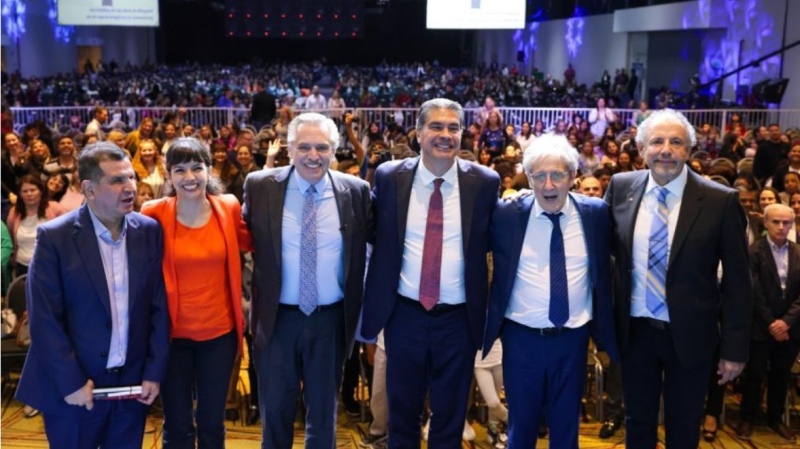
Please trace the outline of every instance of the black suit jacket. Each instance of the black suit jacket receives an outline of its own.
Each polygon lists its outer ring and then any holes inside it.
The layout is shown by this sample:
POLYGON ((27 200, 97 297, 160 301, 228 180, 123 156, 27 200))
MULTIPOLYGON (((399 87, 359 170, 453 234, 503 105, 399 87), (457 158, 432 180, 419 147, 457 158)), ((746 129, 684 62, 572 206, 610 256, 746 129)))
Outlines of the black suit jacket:
MULTIPOLYGON (((683 363, 689 365, 706 361, 712 357, 721 336, 720 357, 725 360, 744 363, 748 357, 753 310, 752 284, 749 274, 744 212, 739 203, 736 191, 707 180, 689 170, 669 256, 666 285, 666 298, 673 342, 677 353, 683 363), (720 261, 723 268, 723 280, 718 283, 717 272, 720 261)), ((615 310, 618 336, 623 362, 629 338, 633 266, 633 248, 634 228, 641 201, 648 181, 649 170, 614 175, 604 198, 611 208, 613 224, 615 265, 615 310)))
POLYGON ((251 117, 251 121, 263 122, 268 123, 274 119, 276 114, 276 100, 273 95, 266 91, 262 91, 252 96, 251 117))
MULTIPOLYGON (((252 294, 251 331, 255 337, 255 344, 263 348, 271 338, 275 325, 282 286, 282 224, 285 195, 289 177, 294 168, 289 166, 251 173, 245 180, 242 214, 253 235, 254 259, 254 270, 252 284, 252 294)), ((362 302, 364 272, 365 268, 367 227, 370 202, 369 184, 355 177, 333 171, 329 171, 339 215, 343 244, 345 336, 347 354, 351 351, 362 302)))
MULTIPOLYGON (((372 193, 375 241, 365 288, 363 323, 361 333, 367 339, 374 339, 387 322, 394 309, 402 263, 409 204, 414 177, 421 158, 415 158, 384 163, 377 170, 375 176, 375 186, 372 193)), ((490 238, 489 229, 492 213, 497 201, 499 178, 495 172, 476 164, 457 159, 461 214, 466 300, 470 330, 476 349, 481 345, 487 313, 488 283, 487 256, 490 238)))
POLYGON ((771 323, 777 319, 785 321, 790 327, 789 335, 792 339, 800 340, 800 326, 796 326, 800 313, 800 246, 793 242, 789 241, 788 260, 788 271, 785 291, 782 291, 775 261, 766 237, 762 237, 750 246, 750 268, 753 279, 754 287, 755 310, 752 336, 754 340, 765 341, 771 338, 768 328, 771 323))

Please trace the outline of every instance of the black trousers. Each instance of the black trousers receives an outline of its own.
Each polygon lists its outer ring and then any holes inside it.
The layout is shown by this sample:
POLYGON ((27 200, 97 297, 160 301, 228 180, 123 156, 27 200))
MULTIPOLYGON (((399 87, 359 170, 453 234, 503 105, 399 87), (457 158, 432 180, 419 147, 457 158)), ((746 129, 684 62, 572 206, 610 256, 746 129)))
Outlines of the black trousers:
POLYGON ((791 369, 800 351, 800 342, 792 339, 782 342, 778 342, 771 338, 767 341, 751 341, 749 360, 746 366, 742 382, 741 420, 753 422, 758 414, 761 404, 762 384, 766 377, 767 383, 767 412, 768 424, 773 425, 781 422, 791 369))

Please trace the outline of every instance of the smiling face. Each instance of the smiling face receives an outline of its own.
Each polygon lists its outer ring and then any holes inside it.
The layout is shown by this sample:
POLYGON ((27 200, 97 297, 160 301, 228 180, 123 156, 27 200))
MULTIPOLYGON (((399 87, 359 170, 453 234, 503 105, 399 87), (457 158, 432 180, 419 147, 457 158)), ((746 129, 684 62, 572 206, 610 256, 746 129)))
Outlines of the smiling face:
POLYGON ((759 206, 762 211, 769 205, 777 203, 777 199, 773 191, 769 190, 763 190, 759 196, 759 206))
POLYGON ((237 151, 237 160, 242 167, 248 167, 253 161, 253 157, 249 147, 247 146, 240 146, 237 151))
POLYGON ((461 126, 458 113, 452 110, 439 108, 430 110, 427 115, 426 121, 418 132, 417 136, 421 149, 423 160, 439 165, 448 166, 454 161, 461 143, 461 126))
POLYGON ((292 162, 299 176, 311 184, 317 184, 327 172, 330 166, 331 157, 333 152, 331 139, 326 130, 318 124, 312 123, 301 123, 297 128, 296 136, 291 149, 292 162))
POLYGON ((189 160, 187 161, 173 165, 167 173, 170 182, 175 190, 176 196, 178 200, 193 201, 205 196, 209 173, 209 167, 201 161, 189 160))
POLYGON ((61 191, 64 187, 64 183, 60 175, 54 175, 49 178, 47 182, 47 187, 50 194, 55 194, 61 191))
POLYGON ((72 138, 66 137, 62 137, 58 142, 58 152, 60 156, 68 157, 73 155, 75 150, 75 146, 74 142, 72 138))
POLYGON ((142 162, 154 162, 156 158, 156 151, 155 143, 149 140, 147 141, 142 141, 139 147, 140 157, 142 162))
POLYGON ((645 141, 643 150, 645 160, 655 181, 662 187, 676 178, 681 173, 689 155, 689 137, 685 128, 678 122, 666 120, 653 125, 645 141))

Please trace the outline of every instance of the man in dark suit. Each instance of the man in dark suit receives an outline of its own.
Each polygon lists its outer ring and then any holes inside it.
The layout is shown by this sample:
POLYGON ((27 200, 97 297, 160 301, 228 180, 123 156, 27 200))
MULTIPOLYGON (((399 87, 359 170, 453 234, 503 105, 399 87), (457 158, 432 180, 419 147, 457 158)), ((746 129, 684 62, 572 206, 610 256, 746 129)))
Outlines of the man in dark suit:
POLYGON ((333 121, 317 113, 305 113, 295 118, 288 126, 288 139, 293 165, 250 174, 245 181, 243 215, 254 237, 254 263, 251 330, 254 336, 253 355, 258 375, 259 402, 263 432, 262 448, 267 449, 288 449, 292 447, 296 400, 302 382, 302 393, 306 408, 306 449, 329 449, 335 446, 336 407, 345 356, 351 352, 362 300, 370 194, 368 184, 358 178, 329 170, 330 161, 338 144, 339 134, 333 121))
POLYGON ((44 416, 46 436, 53 448, 141 448, 147 409, 159 392, 159 386, 165 374, 169 339, 169 322, 161 263, 163 250, 162 231, 157 222, 132 211, 136 193, 135 175, 128 156, 114 144, 99 143, 83 149, 79 161, 79 174, 87 203, 80 208, 40 226, 37 231, 37 245, 27 278, 27 304, 32 341, 17 392, 18 400, 41 410, 44 416), (140 400, 111 400, 93 401, 93 388, 142 386, 140 400))
POLYGON ((755 306, 752 339, 750 346, 750 357, 742 381, 741 423, 736 434, 743 439, 751 439, 753 423, 761 407, 763 379, 767 377, 767 407, 768 425, 782 438, 791 442, 796 442, 796 435, 782 420, 784 406, 791 369, 800 351, 800 326, 796 325, 800 316, 800 246, 788 239, 794 220, 794 212, 790 207, 780 204, 771 204, 764 209, 764 224, 768 234, 750 246, 750 266, 754 284, 755 306))
POLYGON ((740 374, 747 359, 752 317, 752 287, 749 275, 744 213, 738 201, 736 191, 704 179, 686 168, 685 164, 696 141, 693 126, 679 113, 668 109, 654 113, 640 125, 637 139, 650 170, 618 174, 613 177, 605 196, 612 212, 615 264, 615 316, 622 360, 624 398, 626 409, 626 447, 651 449, 656 446, 659 404, 662 393, 664 401, 667 447, 697 448, 705 393, 715 349, 720 340, 719 382, 727 382, 740 374), (718 282, 717 271, 721 261, 723 272, 722 281, 718 282))
POLYGON ((494 267, 487 325, 483 346, 486 354, 502 330, 504 383, 509 409, 509 447, 536 448, 538 424, 543 414, 547 417, 551 445, 558 447, 577 447, 579 422, 589 336, 615 360, 619 359, 613 321, 611 275, 611 223, 607 205, 600 199, 569 193, 579 167, 577 154, 564 136, 546 135, 537 139, 524 153, 523 167, 535 194, 517 201, 498 204, 492 217, 492 243, 494 267))
POLYGON ((252 102, 250 120, 258 132, 264 125, 270 124, 275 117, 276 111, 276 99, 272 94, 265 90, 264 82, 259 80, 255 84, 256 93, 252 97, 252 102))
POLYGON ((384 163, 376 171, 372 195, 375 224, 375 239, 365 289, 362 336, 372 340, 383 328, 387 360, 387 392, 389 404, 389 448, 411 449, 420 445, 420 419, 426 394, 430 390, 431 421, 428 441, 431 447, 459 447, 463 430, 475 354, 481 343, 485 324, 488 287, 487 252, 489 248, 489 221, 498 197, 499 176, 484 167, 457 159, 463 125, 463 110, 459 104, 445 99, 433 99, 422 104, 415 131, 422 151, 421 157, 384 163))

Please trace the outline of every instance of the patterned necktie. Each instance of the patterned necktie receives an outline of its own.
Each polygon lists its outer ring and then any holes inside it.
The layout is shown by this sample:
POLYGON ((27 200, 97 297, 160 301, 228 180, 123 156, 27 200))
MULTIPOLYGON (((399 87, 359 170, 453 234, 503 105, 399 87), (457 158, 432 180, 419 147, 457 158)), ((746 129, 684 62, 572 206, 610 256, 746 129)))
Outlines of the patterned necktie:
POLYGON ((560 224, 560 218, 563 214, 560 212, 555 214, 549 213, 543 213, 552 222, 553 226, 550 243, 550 296, 549 319, 555 327, 561 328, 568 321, 569 315, 569 301, 568 286, 563 235, 560 224))
POLYGON ((647 278, 646 287, 646 307, 656 319, 666 309, 666 278, 669 246, 668 235, 668 211, 666 200, 669 190, 663 187, 655 187, 658 198, 658 205, 653 216, 649 241, 647 278))
POLYGON ((307 315, 313 313, 318 304, 317 277, 317 241, 316 237, 317 233, 315 198, 316 190, 312 184, 306 191, 302 217, 300 252, 300 283, 299 306, 300 310, 307 315))
POLYGON ((434 181, 434 190, 430 198, 425 233, 419 294, 419 301, 424 308, 429 311, 439 302, 441 270, 443 230, 443 200, 441 190, 441 186, 444 180, 437 177, 434 181))

